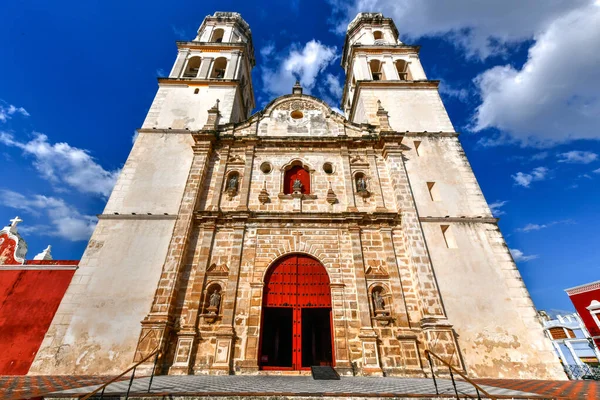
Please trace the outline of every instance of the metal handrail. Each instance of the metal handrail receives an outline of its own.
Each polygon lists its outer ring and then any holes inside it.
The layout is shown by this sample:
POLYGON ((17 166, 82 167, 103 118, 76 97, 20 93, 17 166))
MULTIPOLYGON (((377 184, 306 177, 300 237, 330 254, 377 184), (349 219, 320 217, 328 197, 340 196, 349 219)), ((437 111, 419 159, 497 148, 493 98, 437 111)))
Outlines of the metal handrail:
POLYGON ((130 367, 119 375, 110 380, 79 400, 86 400, 97 393, 102 391, 101 397, 103 396, 105 388, 112 383, 113 383, 128 373, 128 372, 133 370, 130 380, 127 392, 126 399, 128 398, 130 389, 133 382, 134 377, 135 373, 135 369, 141 364, 148 360, 153 356, 155 356, 154 364, 148 387, 148 393, 151 387, 156 367, 157 362, 160 357, 161 353, 160 349, 157 348, 147 356, 143 359, 130 367))
POLYGON ((457 400, 459 398, 457 390, 454 379, 453 372, 461 376, 464 380, 470 384, 476 389, 477 393, 477 397, 480 398, 479 392, 480 392, 489 398, 493 400, 497 400, 497 398, 493 396, 486 391, 457 369, 444 360, 439 356, 430 350, 426 349, 425 353, 428 358, 434 383, 436 390, 436 394, 440 395, 439 394, 435 378, 435 374, 433 368, 433 364, 431 360, 431 355, 437 359, 449 368, 450 374, 454 388, 457 400))

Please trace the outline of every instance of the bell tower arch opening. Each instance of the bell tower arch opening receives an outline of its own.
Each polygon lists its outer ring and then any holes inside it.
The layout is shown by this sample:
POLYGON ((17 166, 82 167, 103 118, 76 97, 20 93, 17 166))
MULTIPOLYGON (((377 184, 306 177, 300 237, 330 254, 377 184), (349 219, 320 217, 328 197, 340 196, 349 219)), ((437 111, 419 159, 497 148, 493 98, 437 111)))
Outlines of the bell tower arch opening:
POLYGON ((259 359, 259 367, 264 370, 304 370, 314 366, 334 364, 333 349, 330 281, 325 267, 317 260, 310 256, 302 254, 291 254, 277 260, 271 265, 265 276, 262 306, 259 359))

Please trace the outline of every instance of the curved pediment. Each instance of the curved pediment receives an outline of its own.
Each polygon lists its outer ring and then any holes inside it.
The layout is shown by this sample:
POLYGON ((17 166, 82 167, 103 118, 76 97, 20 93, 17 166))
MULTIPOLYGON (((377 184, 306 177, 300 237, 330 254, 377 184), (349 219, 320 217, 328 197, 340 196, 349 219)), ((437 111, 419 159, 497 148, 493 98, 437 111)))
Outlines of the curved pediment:
POLYGON ((339 131, 336 127, 343 125, 345 120, 343 116, 331 109, 325 102, 312 96, 294 94, 279 97, 268 104, 262 113, 264 117, 260 123, 259 136, 337 136, 339 131))

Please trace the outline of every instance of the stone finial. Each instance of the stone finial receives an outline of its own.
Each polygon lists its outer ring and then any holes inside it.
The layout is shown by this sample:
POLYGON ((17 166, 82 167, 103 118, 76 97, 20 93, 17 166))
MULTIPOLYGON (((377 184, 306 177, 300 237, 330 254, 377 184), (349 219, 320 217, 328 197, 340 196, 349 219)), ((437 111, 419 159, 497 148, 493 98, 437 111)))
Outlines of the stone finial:
POLYGON ((293 87, 292 94, 300 94, 300 96, 303 92, 303 89, 299 81, 300 80, 296 80, 296 82, 294 86, 293 87))
POLYGON ((327 193, 326 200, 329 204, 334 205, 337 201, 337 197, 331 186, 331 182, 329 182, 329 188, 327 193))
POLYGON ((391 127, 389 123, 389 118, 388 113, 383 107, 380 100, 377 101, 378 108, 376 113, 379 121, 380 130, 383 131, 392 131, 391 127))
POLYGON ((265 181, 262 189, 258 196, 259 201, 261 204, 265 204, 269 202, 270 200, 269 194, 267 190, 266 189, 266 181, 265 181))
POLYGON ((9 231, 16 234, 17 232, 17 225, 21 222, 23 222, 24 221, 17 216, 16 217, 10 220, 9 231))
POLYGON ((51 247, 49 244, 46 249, 45 249, 40 253, 35 256, 34 255, 34 260, 51 260, 53 259, 51 253, 51 247))
POLYGON ((219 102, 220 102, 217 98, 215 105, 211 108, 208 111, 208 116, 207 121, 203 128, 203 130, 215 130, 218 124, 218 121, 220 116, 219 107, 219 102))

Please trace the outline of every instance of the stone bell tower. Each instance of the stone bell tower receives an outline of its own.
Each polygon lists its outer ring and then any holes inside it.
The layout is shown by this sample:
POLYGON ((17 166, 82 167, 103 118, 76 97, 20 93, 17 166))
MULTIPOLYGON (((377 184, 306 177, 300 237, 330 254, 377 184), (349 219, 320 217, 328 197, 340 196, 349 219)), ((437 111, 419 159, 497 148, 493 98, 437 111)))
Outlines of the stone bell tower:
POLYGON ((251 77, 251 71, 255 64, 254 52, 250 28, 237 12, 217 12, 213 15, 206 17, 198 30, 197 37, 191 42, 177 42, 178 54, 173 67, 168 77, 159 78, 159 89, 142 128, 149 129, 186 129, 191 130, 202 129, 207 120, 207 111, 218 102, 219 114, 219 124, 242 121, 248 117, 255 106, 251 77))

